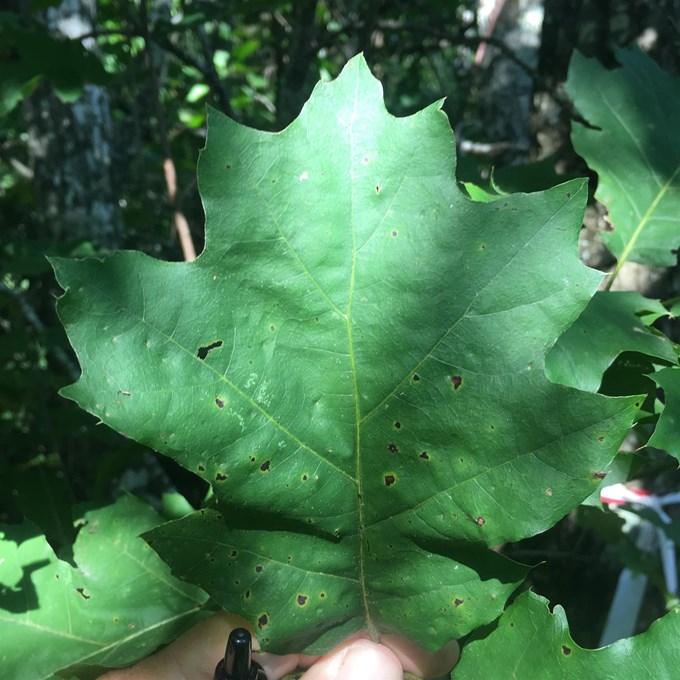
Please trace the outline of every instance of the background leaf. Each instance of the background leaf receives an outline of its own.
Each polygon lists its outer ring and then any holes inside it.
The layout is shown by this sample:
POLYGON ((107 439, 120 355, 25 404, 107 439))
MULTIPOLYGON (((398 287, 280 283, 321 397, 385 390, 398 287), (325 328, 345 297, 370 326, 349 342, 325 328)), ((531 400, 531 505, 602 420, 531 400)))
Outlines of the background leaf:
POLYGON ((630 678, 645 677, 652 673, 656 680, 673 680, 677 675, 677 669, 680 665, 680 610, 674 610, 652 625, 647 632, 629 639, 622 640, 601 649, 589 650, 580 647, 571 639, 564 610, 559 604, 550 612, 547 599, 530 592, 521 595, 500 619, 498 626, 488 637, 472 642, 464 648, 461 660, 452 676, 457 680, 469 680, 486 677, 498 680, 535 677, 539 668, 541 679, 578 680, 606 680, 610 678, 630 678))
POLYGON ((608 208, 612 230, 602 234, 605 243, 618 259, 617 270, 628 260, 655 266, 672 266, 677 260, 673 252, 680 244, 680 133, 674 129, 669 131, 667 121, 680 118, 680 82, 665 72, 649 57, 637 50, 617 50, 616 55, 621 67, 609 71, 595 59, 588 59, 578 52, 573 54, 566 88, 577 109, 592 128, 577 122, 572 123, 572 141, 576 150, 598 174, 596 198, 608 208))
POLYGON ((156 512, 133 497, 122 497, 114 505, 87 512, 74 547, 77 569, 57 558, 43 536, 32 532, 30 525, 4 525, 0 532, 0 631, 3 643, 0 649, 0 661, 5 677, 37 680, 51 677, 53 673, 77 665, 108 667, 125 666, 145 656, 176 636, 194 622, 206 599, 203 591, 172 578, 168 568, 138 535, 163 521, 156 512))
POLYGON ((298 119, 278 135, 250 130, 212 112, 208 145, 200 161, 199 182, 207 218, 205 252, 193 263, 164 263, 135 252, 122 252, 104 260, 53 261, 64 290, 59 310, 84 372, 80 380, 63 393, 116 429, 172 457, 211 483, 229 522, 206 510, 151 533, 154 548, 179 572, 205 587, 225 609, 246 613, 259 629, 264 647, 280 650, 316 642, 320 648, 359 628, 401 632, 432 648, 496 618, 519 578, 517 566, 481 548, 541 532, 591 493, 618 447, 640 403, 579 392, 547 382, 543 369, 544 352, 581 312, 601 278, 578 261, 575 244, 586 195, 584 182, 571 182, 542 193, 513 195, 487 204, 471 202, 456 186, 454 139, 438 103, 408 118, 393 118, 384 108, 381 88, 361 58, 355 58, 336 81, 319 84, 298 119))
POLYGON ((637 292, 597 292, 575 323, 561 336, 546 357, 546 373, 550 381, 588 391, 597 391, 606 370, 622 352, 637 352, 667 362, 676 363, 676 356, 671 341, 661 334, 650 329, 640 318, 643 313, 657 318, 669 313, 658 300, 645 298, 637 292))

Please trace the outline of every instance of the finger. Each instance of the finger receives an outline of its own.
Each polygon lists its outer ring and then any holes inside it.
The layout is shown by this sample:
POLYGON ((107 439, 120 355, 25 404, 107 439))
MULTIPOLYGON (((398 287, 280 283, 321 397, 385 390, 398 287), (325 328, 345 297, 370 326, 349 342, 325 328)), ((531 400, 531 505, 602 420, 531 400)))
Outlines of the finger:
POLYGON ((381 643, 390 648, 400 661, 404 670, 420 677, 425 678, 438 677, 449 673, 458 660, 460 651, 457 641, 452 640, 436 652, 431 652, 420 647, 411 641, 399 635, 387 634, 381 636, 381 643))
POLYGON ((342 645, 323 657, 316 663, 303 675, 302 680, 402 680, 403 676, 401 663, 395 654, 388 648, 372 641, 361 638, 342 645))

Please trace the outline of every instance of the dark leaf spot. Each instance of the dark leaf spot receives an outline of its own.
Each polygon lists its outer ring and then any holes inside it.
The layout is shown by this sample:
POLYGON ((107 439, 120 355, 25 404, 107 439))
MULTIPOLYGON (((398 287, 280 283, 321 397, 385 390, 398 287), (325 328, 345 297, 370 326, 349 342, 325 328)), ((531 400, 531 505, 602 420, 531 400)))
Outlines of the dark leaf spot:
POLYGON ((232 168, 232 165, 229 163, 228 162, 225 166, 225 170, 226 169, 228 170, 232 168))
POLYGON ((302 481, 306 481, 308 480, 308 476, 307 474, 303 474, 302 477, 302 481))
POLYGON ((255 462, 256 461, 256 457, 254 456, 250 456, 250 460, 251 462, 255 462))
POLYGON ((215 477, 216 481, 221 482, 221 481, 225 481, 228 477, 229 476, 224 473, 220 472, 218 472, 215 477))
POLYGON ((429 455, 427 451, 424 451, 420 453, 419 457, 424 460, 429 460, 429 455))
POLYGON ((270 461, 266 460, 268 461, 263 462, 260 466, 261 471, 265 472, 269 470, 270 468, 270 461))
POLYGON ((391 453, 395 454, 399 452, 399 448, 394 443, 390 443, 387 448, 391 453))
POLYGON ((462 377, 458 375, 452 375, 454 376, 450 376, 450 380, 453 386, 454 390, 458 390, 461 387, 462 383, 462 377))
POLYGON ((131 396, 131 392, 127 390, 119 390, 118 393, 123 396, 131 396))
POLYGON ((385 485, 389 487, 389 486, 393 485, 396 481, 396 477, 392 474, 389 474, 384 476, 384 481, 385 485))
POLYGON ((255 570, 257 573, 261 573, 263 570, 263 566, 261 565, 257 565, 255 566, 255 570))
POLYGON ((269 620, 267 614, 263 614, 259 616, 258 621, 258 625, 261 629, 262 628, 268 625, 269 620))
POLYGON ((393 230, 391 233, 392 238, 393 237, 397 237, 398 236, 398 232, 397 230, 393 230))
POLYGON ((320 592, 319 595, 320 598, 323 599, 326 597, 326 593, 324 592, 320 592))
POLYGON ((222 399, 218 398, 216 398, 215 401, 216 406, 221 409, 224 408, 225 404, 225 403, 222 399))
POLYGON ((236 549, 232 549, 229 554, 230 557, 234 558, 238 556, 238 552, 236 549))
POLYGON ((598 471, 597 472, 593 472, 592 475, 593 479, 596 479, 600 480, 604 479, 607 475, 607 472, 598 471))
POLYGON ((457 607, 458 607, 464 603, 464 600, 459 598, 455 598, 453 602, 454 606, 457 607))
POLYGON ((572 650, 568 646, 564 645, 562 645, 561 649, 563 654, 566 656, 570 655, 572 650))
POLYGON ((197 351, 197 357, 202 360, 205 360, 209 352, 222 346, 224 341, 218 340, 207 345, 199 347, 197 351))
POLYGON ((200 473, 202 473, 206 471, 206 468, 204 464, 198 464, 197 467, 197 471, 200 473))
POLYGON ((247 599, 249 599, 251 595, 251 591, 250 590, 246 590, 244 594, 244 598, 247 599))
POLYGON ((417 373, 413 375, 412 380, 414 382, 418 382, 420 381, 420 377, 417 373))
POLYGON ((482 516, 478 516, 475 521, 476 524, 480 527, 482 527, 485 523, 486 521, 484 517, 482 516))
POLYGON ((297 597, 297 602, 299 606, 303 606, 307 603, 308 597, 305 595, 299 594, 297 597))
POLYGON ((603 442, 605 438, 604 436, 598 436, 597 439, 598 442, 603 442))
POLYGON ((275 325, 271 324, 273 325, 270 325, 269 330, 270 328, 270 331, 274 332, 276 329, 275 325))
POLYGON ((84 599, 88 600, 91 596, 87 592, 84 587, 79 587, 75 589, 83 598, 84 599))
POLYGON ((571 192, 566 192, 566 198, 571 198, 571 192))
POLYGON ((379 194, 381 191, 381 186, 376 184, 375 189, 376 194, 379 194))
POLYGON ((401 428, 401 423, 399 421, 395 421, 394 424, 394 428, 398 430, 401 428))

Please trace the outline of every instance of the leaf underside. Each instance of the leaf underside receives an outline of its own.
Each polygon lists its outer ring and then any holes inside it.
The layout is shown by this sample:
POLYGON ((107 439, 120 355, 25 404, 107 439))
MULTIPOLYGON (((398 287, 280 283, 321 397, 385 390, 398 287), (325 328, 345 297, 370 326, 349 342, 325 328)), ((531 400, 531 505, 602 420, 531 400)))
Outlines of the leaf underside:
POLYGON ((617 50, 616 55, 621 67, 610 71, 594 59, 588 59, 576 51, 572 57, 566 88, 577 109, 592 127, 575 122, 572 126, 572 141, 575 149, 598 174, 596 198, 608 208, 612 230, 602 233, 603 240, 619 261, 619 266, 628 260, 654 266, 672 266, 678 258, 673 251, 680 246, 680 131, 668 122, 680 120, 680 81, 662 70, 652 59, 639 50, 617 50))
POLYGON ((108 668, 125 666, 147 655, 163 644, 173 639, 193 622, 207 599, 205 593, 172 577, 166 564, 139 538, 139 534, 157 525, 162 519, 154 510, 133 497, 123 497, 111 506, 88 512, 74 546, 76 568, 57 558, 44 537, 25 525, 0 527, 0 661, 4 678, 50 679, 58 671, 77 665, 108 668))
POLYGON ((456 187, 454 137, 438 103, 408 118, 395 118, 385 111, 381 88, 361 57, 351 60, 337 81, 319 84, 297 120, 277 135, 251 130, 211 111, 208 143, 200 161, 199 184, 206 214, 206 249, 194 263, 167 263, 129 251, 101 260, 53 261, 64 294, 58 308, 83 370, 82 378, 63 393, 112 427, 177 460, 213 485, 218 505, 150 532, 149 540, 176 573, 204 587, 223 606, 252 620, 265 649, 323 649, 355 629, 402 632, 431 649, 497 617, 525 570, 485 548, 544 531, 596 488, 637 410, 633 399, 612 399, 551 384, 542 372, 545 352, 582 311, 601 277, 578 262, 575 243, 587 194, 582 180, 539 193, 511 195, 488 204, 474 204, 456 187))

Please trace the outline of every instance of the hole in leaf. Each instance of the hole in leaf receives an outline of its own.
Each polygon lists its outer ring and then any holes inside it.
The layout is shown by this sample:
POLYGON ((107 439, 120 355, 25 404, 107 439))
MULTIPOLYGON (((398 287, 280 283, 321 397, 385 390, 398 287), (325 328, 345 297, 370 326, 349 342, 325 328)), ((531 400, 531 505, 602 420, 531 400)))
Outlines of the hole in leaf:
POLYGON ((417 373, 413 375, 412 380, 414 382, 418 382, 420 381, 420 377, 417 373))
POLYGON ((398 235, 398 231, 396 230, 392 230, 391 235, 393 237, 397 237, 398 235))
POLYGON ((398 430, 401 429, 401 423, 399 421, 395 421, 394 424, 394 428, 398 430))
POLYGON ((301 478, 303 482, 308 480, 308 476, 307 474, 303 474, 301 478))
POLYGON ((389 486, 393 485, 396 481, 396 476, 393 474, 388 474, 384 476, 384 481, 385 485, 389 487, 389 486))
POLYGON ((236 549, 232 549, 229 554, 230 556, 230 557, 234 558, 238 556, 238 552, 236 549))
POLYGON ((271 461, 267 460, 260 465, 260 470, 264 472, 268 471, 270 468, 270 462, 271 461))
POLYGON ((254 456, 250 456, 250 461, 252 462, 256 462, 256 457, 254 456))
POLYGON ((319 595, 320 598, 323 599, 326 597, 326 593, 324 592, 320 592, 319 595))
POLYGON ((223 409, 225 405, 225 401, 220 398, 216 398, 215 401, 215 403, 218 408, 223 409))
POLYGON ((86 591, 84 587, 77 587, 76 590, 83 598, 83 599, 87 600, 91 598, 91 595, 86 591))
POLYGON ((422 451, 419 456, 421 459, 425 460, 429 460, 429 455, 427 451, 422 451))
POLYGON ((479 516, 475 519, 475 523, 480 527, 484 526, 484 525, 486 521, 484 517, 483 516, 479 516))
POLYGON ((453 602, 454 606, 457 607, 458 607, 464 603, 464 600, 459 598, 455 598, 453 602))
POLYGON ((375 186, 375 190, 376 194, 379 194, 381 191, 381 187, 379 184, 375 186))
POLYGON ((605 437, 601 435, 602 436, 598 436, 597 439, 598 442, 603 442, 605 438, 605 437))
POLYGON ((460 375, 454 375, 449 377, 454 390, 458 390, 461 387, 463 379, 460 375))
POLYGON ((207 345, 199 347, 197 351, 197 357, 202 360, 205 360, 210 351, 220 348, 223 344, 223 340, 217 340, 207 345))
POLYGON ((399 452, 399 448, 394 443, 390 443, 387 448, 391 453, 395 454, 399 452))
POLYGON ((200 473, 202 473, 206 471, 206 468, 204 464, 198 464, 197 467, 197 471, 200 473))
POLYGON ((570 655, 572 650, 568 646, 564 645, 562 645, 561 649, 563 654, 566 656, 570 655))
POLYGON ((249 599, 251 595, 251 594, 250 590, 246 590, 244 594, 244 599, 249 599))
POLYGON ((268 615, 266 613, 261 615, 258 618, 258 627, 263 628, 268 625, 269 619, 268 620, 268 615))
POLYGON ((592 478, 595 479, 601 480, 605 478, 607 476, 607 472, 597 471, 592 473, 592 478))
POLYGON ((263 570, 263 566, 261 565, 257 565, 255 566, 255 570, 257 573, 261 573, 263 570))
POLYGON ((224 473, 220 472, 217 472, 215 478, 217 482, 225 481, 228 477, 228 475, 224 473))
POLYGON ((308 597, 308 596, 300 594, 298 595, 297 596, 297 602, 299 606, 303 606, 307 603, 308 597))

